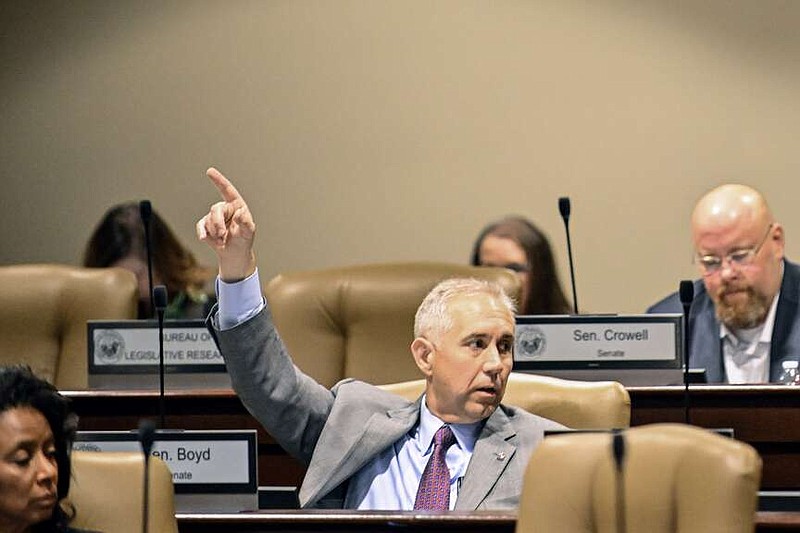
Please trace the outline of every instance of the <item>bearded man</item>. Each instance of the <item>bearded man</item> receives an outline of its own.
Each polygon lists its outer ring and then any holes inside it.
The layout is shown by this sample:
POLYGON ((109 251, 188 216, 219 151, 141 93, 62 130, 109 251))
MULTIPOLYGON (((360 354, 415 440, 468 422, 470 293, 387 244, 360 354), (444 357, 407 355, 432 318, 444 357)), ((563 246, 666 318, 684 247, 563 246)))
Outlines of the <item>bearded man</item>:
MULTIPOLYGON (((785 242, 783 226, 774 219, 764 197, 750 186, 726 184, 709 191, 698 202, 692 214, 691 225, 695 256, 702 280, 695 282, 695 295, 689 317, 689 363, 692 368, 705 368, 708 383, 765 383, 778 381, 784 362, 800 359, 800 266, 784 259, 785 242)), ((649 313, 683 312, 677 293, 673 294, 648 309, 649 313)))

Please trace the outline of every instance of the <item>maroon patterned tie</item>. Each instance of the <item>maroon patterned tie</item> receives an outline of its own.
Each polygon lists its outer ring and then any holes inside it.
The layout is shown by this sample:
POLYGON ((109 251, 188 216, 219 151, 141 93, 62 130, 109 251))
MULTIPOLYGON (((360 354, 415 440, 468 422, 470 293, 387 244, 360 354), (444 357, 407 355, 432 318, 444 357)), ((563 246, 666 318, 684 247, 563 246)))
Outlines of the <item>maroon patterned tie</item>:
POLYGON ((413 510, 449 510, 450 488, 450 476, 445 459, 448 448, 457 441, 449 426, 445 425, 440 428, 434 436, 434 448, 431 456, 422 474, 413 510))

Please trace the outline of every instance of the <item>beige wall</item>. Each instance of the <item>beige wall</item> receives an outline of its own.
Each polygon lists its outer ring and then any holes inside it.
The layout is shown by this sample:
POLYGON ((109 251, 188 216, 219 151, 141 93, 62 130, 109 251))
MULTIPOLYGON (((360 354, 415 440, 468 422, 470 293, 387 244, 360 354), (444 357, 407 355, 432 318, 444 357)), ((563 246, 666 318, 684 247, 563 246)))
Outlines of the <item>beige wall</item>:
POLYGON ((800 259, 800 212, 795 208, 800 190, 796 141, 800 136, 800 3, 771 0, 648 1, 631 0, 429 1, 292 1, 5 2, 1 3, 0 152, 3 194, 0 222, 0 262, 79 262, 83 244, 107 205, 124 200, 148 198, 205 263, 214 259, 193 237, 193 223, 217 197, 203 170, 214 163, 235 180, 260 222, 257 253, 266 278, 281 271, 368 262, 425 259, 465 262, 475 234, 485 222, 509 212, 533 218, 551 237, 567 288, 568 268, 556 198, 569 194, 573 204, 572 228, 580 304, 583 310, 637 312, 693 274, 687 219, 696 196, 721 181, 745 181, 763 190, 787 228, 789 255, 800 259))

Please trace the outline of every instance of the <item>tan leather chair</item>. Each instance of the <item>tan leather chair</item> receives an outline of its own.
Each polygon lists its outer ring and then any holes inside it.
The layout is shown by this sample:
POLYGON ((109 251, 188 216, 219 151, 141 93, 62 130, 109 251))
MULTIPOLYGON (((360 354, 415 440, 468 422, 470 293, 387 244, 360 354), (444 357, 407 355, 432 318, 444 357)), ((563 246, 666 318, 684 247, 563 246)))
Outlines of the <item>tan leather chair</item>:
MULTIPOLYGON (((503 403, 522 408, 529 412, 558 422, 573 429, 601 429, 624 428, 630 426, 630 398, 626 389, 618 382, 587 382, 567 380, 550 377, 512 372, 507 385, 503 403)), ((425 389, 425 379, 385 385, 380 387, 411 400, 416 399, 425 389)))
MULTIPOLYGON (((76 514, 70 525, 79 529, 119 533, 142 533, 144 456, 137 452, 101 452, 73 451, 72 456, 72 477, 67 501, 73 506, 76 514)), ((173 480, 169 469, 164 461, 156 457, 150 457, 149 464, 148 531, 155 533, 177 533, 178 529, 175 513, 173 480)))
MULTIPOLYGON (((626 452, 623 462, 625 531, 629 533, 743 533, 753 531, 762 460, 750 445, 696 427, 678 424, 656 424, 632 428, 623 432, 626 452)), ((612 457, 612 435, 607 433, 561 435, 548 437, 533 453, 525 474, 516 533, 617 533, 616 509, 616 471, 612 457)))
POLYGON ((354 266, 325 270, 282 274, 271 280, 264 288, 278 331, 298 367, 328 388, 346 376, 376 384, 390 383, 422 377, 411 356, 410 345, 413 340, 413 322, 417 308, 427 293, 440 281, 454 277, 470 277, 500 282, 509 295, 516 299, 520 290, 520 281, 514 273, 506 269, 477 267, 442 263, 398 263, 354 266))
POLYGON ((60 265, 30 265, 0 266, 0 292, 2 299, 0 310, 0 364, 27 363, 37 375, 49 381, 61 390, 82 389, 87 388, 87 321, 91 319, 130 319, 136 317, 137 283, 134 274, 124 269, 92 269, 60 265))

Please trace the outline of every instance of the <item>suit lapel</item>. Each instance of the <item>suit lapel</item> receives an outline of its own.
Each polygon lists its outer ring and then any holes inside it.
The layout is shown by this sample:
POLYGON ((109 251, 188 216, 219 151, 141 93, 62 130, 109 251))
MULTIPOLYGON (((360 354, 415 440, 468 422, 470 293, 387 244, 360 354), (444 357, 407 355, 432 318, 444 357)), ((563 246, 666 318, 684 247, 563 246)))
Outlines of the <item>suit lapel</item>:
POLYGON ((798 304, 798 284, 800 280, 794 264, 784 261, 784 273, 780 291, 770 348, 770 381, 777 381, 782 370, 782 360, 787 355, 783 350, 787 345, 787 338, 796 319, 798 304))
POLYGON ((455 509, 462 510, 475 510, 486 497, 495 485, 515 453, 517 448, 514 439, 516 432, 504 412, 499 407, 489 418, 479 436, 475 446, 474 451, 463 480, 463 487, 456 502, 455 509))
POLYGON ((708 383, 721 383, 725 379, 720 331, 720 325, 716 318, 716 314, 713 302, 701 283, 694 288, 698 292, 689 315, 695 319, 690 322, 690 347, 689 362, 691 368, 705 368, 708 383))
MULTIPOLYGON (((301 507, 317 501, 348 479, 379 453, 398 440, 416 424, 419 416, 420 403, 417 401, 405 407, 374 414, 364 423, 359 422, 361 430, 354 434, 347 447, 342 450, 330 450, 336 456, 329 465, 321 464, 313 459, 300 490, 299 497, 301 507)), ((321 438, 317 445, 325 450, 326 442, 321 438)))

